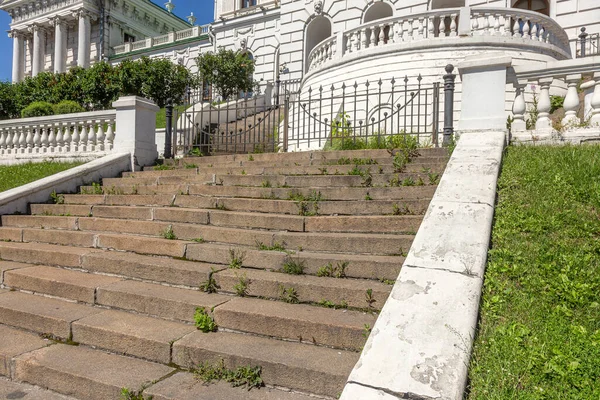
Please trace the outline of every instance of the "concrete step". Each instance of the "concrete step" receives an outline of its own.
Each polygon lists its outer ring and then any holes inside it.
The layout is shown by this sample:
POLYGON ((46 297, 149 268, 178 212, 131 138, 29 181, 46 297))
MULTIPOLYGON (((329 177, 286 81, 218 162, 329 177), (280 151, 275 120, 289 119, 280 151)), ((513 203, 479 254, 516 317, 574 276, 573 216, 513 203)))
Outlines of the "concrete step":
POLYGON ((151 386, 148 389, 144 390, 144 394, 151 396, 153 400, 316 400, 313 396, 265 387, 256 389, 248 390, 242 387, 234 388, 229 383, 221 382, 213 382, 210 384, 205 384, 194 376, 192 373, 183 372, 179 372, 174 375, 151 386))
POLYGON ((250 365, 260 365, 262 370, 262 378, 268 383, 312 393, 334 397, 340 393, 351 370, 358 359, 358 353, 307 345, 298 343, 280 341, 249 335, 243 335, 223 332, 208 334, 197 331, 176 342, 173 347, 173 358, 176 364, 191 368, 202 362, 215 363, 222 359, 227 368, 233 368, 250 365))
POLYGON ((57 344, 27 353, 14 358, 15 368, 15 380, 30 383, 81 399, 94 400, 121 399, 121 389, 126 388, 136 391, 141 389, 172 374, 176 369, 167 366, 142 360, 135 358, 111 354, 81 346, 72 346, 61 344, 57 344))
MULTIPOLYGON (((13 367, 11 362, 12 358, 21 354, 54 344, 49 339, 45 339, 36 334, 0 324, 0 348, 0 376, 5 376, 10 378, 14 373, 13 367)), ((2 397, 0 390, 0 398, 6 398, 2 397)))
MULTIPOLYGON (((156 239, 159 245, 153 247, 157 242, 136 241, 136 237, 121 235, 101 235, 101 243, 113 248, 117 245, 118 252, 105 249, 89 249, 38 243, 10 243, 0 242, 0 257, 5 260, 27 263, 70 267, 178 285, 194 286, 206 280, 212 269, 219 270, 228 265, 231 258, 231 246, 205 243, 183 244, 179 241, 169 241, 165 239, 156 239), (135 254, 135 252, 160 252, 162 256, 166 250, 171 250, 175 257, 186 257, 188 261, 158 256, 135 254), (169 248, 162 245, 178 245, 169 248)), ((347 264, 345 274, 349 277, 388 280, 395 280, 405 259, 402 255, 392 256, 363 255, 336 253, 317 253, 305 251, 288 254, 278 251, 259 250, 255 248, 243 248, 245 255, 243 262, 244 267, 279 270, 289 258, 304 264, 306 274, 315 275, 321 267, 328 265, 347 264)), ((0 262, 0 267, 8 264, 0 262)))
POLYGON ((0 378, 0 399, 9 399, 32 400, 76 400, 74 397, 62 395, 52 391, 36 386, 20 382, 10 381, 6 378, 0 378))
MULTIPOLYGON (((334 216, 322 217, 318 216, 308 217, 274 214, 198 209, 182 209, 164 208, 112 206, 96 206, 91 209, 90 216, 106 218, 137 220, 151 220, 169 222, 189 222, 197 224, 254 229, 282 230, 300 232, 379 232, 384 233, 417 232, 422 216, 334 216)), ((32 214, 47 216, 51 214, 56 205, 48 204, 32 205, 32 214)), ((13 226, 21 220, 26 221, 25 217, 19 216, 13 219, 5 217, 6 226, 13 226)), ((60 205, 59 211, 68 210, 67 206, 60 205)))
POLYGON ((328 277, 319 277, 307 275, 294 275, 242 268, 243 269, 225 269, 213 275, 219 287, 219 292, 236 293, 236 287, 242 279, 246 281, 246 292, 247 296, 274 299, 292 303, 318 303, 338 305, 344 305, 355 308, 377 310, 381 309, 388 297, 392 287, 381 282, 356 279, 347 279, 328 277), (367 302, 367 291, 371 292, 370 299, 375 301, 367 302))

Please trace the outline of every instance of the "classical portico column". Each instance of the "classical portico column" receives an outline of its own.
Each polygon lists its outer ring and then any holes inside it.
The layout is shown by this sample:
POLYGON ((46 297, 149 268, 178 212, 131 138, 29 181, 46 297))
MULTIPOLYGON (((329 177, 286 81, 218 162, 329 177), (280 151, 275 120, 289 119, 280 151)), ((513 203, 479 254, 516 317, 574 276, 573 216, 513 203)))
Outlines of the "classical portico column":
POLYGON ((67 40, 67 26, 65 21, 58 17, 51 22, 54 26, 55 30, 54 58, 54 72, 59 73, 66 72, 67 40))
POLYGON ((36 77, 38 73, 43 71, 44 67, 45 43, 46 36, 44 28, 35 25, 30 28, 33 34, 33 47, 32 70, 32 77, 36 77))
POLYGON ((11 31, 9 35, 13 40, 13 53, 12 76, 12 82, 15 83, 19 82, 23 79, 24 73, 24 39, 22 33, 15 31, 11 31))
POLYGON ((78 54, 77 65, 81 67, 85 68, 89 67, 90 62, 91 42, 91 25, 89 13, 85 10, 81 10, 74 14, 78 19, 78 54))

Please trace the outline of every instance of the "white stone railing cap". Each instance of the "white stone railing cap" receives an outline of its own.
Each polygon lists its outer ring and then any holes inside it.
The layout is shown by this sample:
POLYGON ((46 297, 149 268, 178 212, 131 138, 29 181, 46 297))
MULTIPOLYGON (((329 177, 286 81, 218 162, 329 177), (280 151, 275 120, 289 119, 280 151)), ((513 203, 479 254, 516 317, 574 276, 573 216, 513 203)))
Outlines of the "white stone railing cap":
POLYGON ((110 117, 114 117, 116 114, 116 110, 112 109, 106 110, 88 112, 54 115, 46 116, 15 119, 0 121, 0 128, 16 126, 37 125, 46 123, 67 122, 73 122, 90 120, 110 117))
POLYGON ((488 54, 479 54, 481 55, 468 56, 462 61, 458 63, 457 66, 461 75, 463 71, 471 69, 483 69, 489 67, 499 67, 501 66, 508 67, 512 65, 512 57, 508 56, 501 55, 491 56, 488 54))

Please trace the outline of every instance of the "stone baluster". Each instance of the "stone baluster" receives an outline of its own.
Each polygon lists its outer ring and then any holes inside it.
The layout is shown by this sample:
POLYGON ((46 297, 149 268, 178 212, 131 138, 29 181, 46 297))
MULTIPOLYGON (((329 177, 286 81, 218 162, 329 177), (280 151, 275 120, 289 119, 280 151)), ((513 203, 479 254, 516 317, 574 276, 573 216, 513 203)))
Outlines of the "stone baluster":
POLYGON ((8 129, 0 129, 0 154, 2 154, 5 152, 6 148, 7 130, 8 129))
POLYGON ((385 24, 380 24, 379 27, 377 42, 378 47, 379 46, 381 46, 384 44, 385 40, 385 24))
POLYGON ((350 34, 344 37, 346 37, 346 52, 348 53, 352 53, 352 38, 355 36, 352 34, 350 34))
POLYGON ((56 146, 56 132, 55 125, 51 124, 50 124, 48 128, 48 140, 47 145, 50 151, 51 152, 55 152, 56 146))
POLYGON ((440 15, 439 18, 439 24, 438 29, 439 33, 439 37, 445 37, 446 35, 446 28, 445 15, 440 15))
POLYGON ((63 136, 63 128, 61 124, 62 123, 57 122, 56 124, 55 122, 55 130, 54 128, 55 134, 55 151, 58 152, 62 152, 63 148, 63 144, 64 139, 63 136))
POLYGON ((513 103, 512 111, 513 115, 513 119, 511 127, 511 131, 514 132, 525 131, 526 129, 525 115, 526 109, 526 105, 524 95, 524 90, 526 86, 526 83, 520 82, 515 84, 515 99, 513 103))
POLYGON ((87 151, 88 149, 86 148, 88 133, 88 128, 87 121, 82 121, 81 124, 81 130, 79 140, 80 151, 87 151))
POLYGON ((535 129, 538 131, 547 132, 552 130, 552 122, 549 117, 551 108, 551 104, 549 90, 551 84, 554 78, 539 78, 540 92, 537 105, 538 113, 538 118, 536 122, 535 129))
POLYGON ((595 83, 594 90, 590 104, 592 109, 590 122, 592 126, 596 126, 600 125, 600 72, 595 72, 593 76, 595 83))
POLYGON ((397 44, 405 40, 404 33, 404 20, 400 20, 394 24, 397 30, 397 34, 395 36, 397 44))
POLYGON ((48 125, 44 125, 40 127, 41 132, 41 136, 40 143, 42 150, 42 152, 46 152, 48 148, 49 139, 49 135, 48 131, 49 129, 48 125))
POLYGON ((538 33, 538 40, 541 42, 545 42, 546 38, 545 39, 546 33, 545 29, 543 25, 540 25, 540 27, 538 33))
POLYGON ((79 130, 80 128, 79 123, 75 122, 75 123, 70 124, 69 128, 73 129, 71 136, 71 142, 69 147, 69 151, 74 152, 80 150, 79 145, 80 137, 79 130))
POLYGON ((538 39, 538 24, 532 21, 531 24, 531 29, 530 33, 531 37, 532 40, 537 41, 538 39))
POLYGON ((499 14, 493 14, 492 17, 494 22, 493 26, 493 30, 492 35, 501 35, 500 16, 499 14))
POLYGON ((370 28, 369 39, 369 47, 373 47, 375 46, 376 38, 376 30, 375 26, 374 26, 370 28))
POLYGON ((455 37, 453 36, 457 36, 457 18, 458 14, 451 14, 450 17, 451 22, 450 23, 450 36, 455 37))
POLYGON ((481 33, 482 36, 485 35, 489 34, 489 29, 490 25, 489 20, 489 14, 485 13, 483 13, 483 21, 481 33))
POLYGON ((504 17, 504 27, 502 35, 505 36, 512 36, 511 29, 511 15, 507 14, 504 17))
POLYGON ((392 22, 385 24, 386 29, 387 27, 388 33, 388 43, 395 43, 395 40, 394 23, 392 22))
POLYGON ((547 31, 546 32, 546 38, 545 43, 552 43, 553 41, 553 35, 552 37, 551 32, 547 31))
POLYGON ((412 41, 414 38, 414 26, 413 24, 414 20, 412 19, 408 19, 407 37, 407 41, 412 41))
POLYGON ((67 152, 71 151, 72 136, 71 135, 71 124, 69 123, 65 123, 61 124, 61 130, 64 130, 63 135, 63 139, 61 149, 62 152, 67 152))
POLYGON ((418 21, 417 36, 418 39, 424 39, 424 30, 423 17, 420 17, 418 21))
POLYGON ((114 121, 109 119, 108 124, 107 131, 104 144, 105 150, 112 150, 113 146, 113 142, 115 137, 115 133, 113 129, 114 121))
POLYGON ((427 37, 430 38, 430 39, 435 37, 435 17, 433 16, 429 16, 427 20, 427 37))
POLYGON ((38 153, 41 146, 41 133, 42 127, 43 126, 39 125, 33 129, 35 133, 33 135, 32 145, 31 145, 29 140, 27 141, 28 143, 28 148, 33 147, 34 151, 38 153))
MULTIPOLYGON (((33 128, 32 128, 28 126, 26 128, 27 133, 23 142, 20 138, 19 145, 19 149, 23 149, 27 148, 29 151, 27 152, 31 152, 30 149, 32 149, 33 148, 34 140, 33 128)), ((36 131, 35 129, 36 133, 37 135, 37 129, 36 131)))
POLYGON ((513 27, 513 37, 522 37, 522 35, 520 29, 520 19, 516 14, 515 17, 515 21, 513 27))
POLYGON ((531 37, 530 34, 530 22, 529 18, 525 18, 522 29, 523 33, 522 37, 528 39, 532 38, 531 37))
POLYGON ((337 44, 337 38, 332 44, 331 46, 330 59, 334 59, 336 54, 337 44))
POLYGON ((568 88, 566 96, 564 100, 563 107, 565 111, 565 116, 562 120, 563 126, 567 126, 578 125, 580 121, 577 116, 577 112, 579 108, 579 98, 577 90, 577 86, 582 76, 581 74, 570 74, 572 75, 567 75, 565 80, 568 88))
POLYGON ((104 144, 105 138, 106 136, 104 130, 104 125, 107 121, 103 119, 101 120, 96 120, 95 124, 96 123, 98 127, 96 138, 97 142, 96 147, 97 152, 99 150, 101 151, 105 149, 104 144))
POLYGON ((4 144, 1 149, 4 150, 4 153, 10 153, 10 150, 12 150, 13 131, 9 128, 8 127, 5 131, 5 135, 4 144))
POLYGON ((367 30, 368 29, 365 28, 361 29, 361 48, 363 49, 367 48, 367 44, 369 39, 367 36, 367 30))
POLYGON ((96 144, 96 130, 94 125, 94 121, 93 120, 91 121, 87 121, 87 123, 89 127, 88 131, 87 146, 87 150, 89 151, 93 151, 96 144))
POLYGON ((24 128, 20 128, 15 130, 13 138, 13 150, 14 150, 13 154, 16 154, 18 151, 18 149, 22 149, 24 147, 21 147, 21 142, 25 143, 25 133, 24 128))

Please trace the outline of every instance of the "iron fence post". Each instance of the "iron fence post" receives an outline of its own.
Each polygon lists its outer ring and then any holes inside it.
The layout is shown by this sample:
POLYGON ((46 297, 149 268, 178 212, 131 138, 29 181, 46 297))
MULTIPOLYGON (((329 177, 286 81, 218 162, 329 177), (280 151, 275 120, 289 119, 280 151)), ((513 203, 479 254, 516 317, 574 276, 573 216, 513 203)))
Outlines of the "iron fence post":
POLYGON ((172 99, 168 99, 166 107, 166 122, 165 139, 164 158, 167 159, 172 158, 172 128, 173 108, 173 104, 172 99))
POLYGON ((580 57, 582 57, 582 58, 586 56, 585 51, 586 53, 585 46, 586 42, 586 38, 588 35, 588 33, 586 33, 586 28, 584 27, 580 28, 581 32, 578 37, 579 37, 580 41, 580 57))
POLYGON ((455 79, 456 75, 452 73, 455 67, 451 64, 448 64, 445 68, 446 73, 443 77, 444 81, 444 123, 443 142, 443 146, 447 146, 451 143, 453 135, 453 109, 454 97, 455 79))
POLYGON ((288 137, 289 131, 288 133, 289 126, 288 128, 289 120, 289 105, 290 101, 288 96, 287 94, 285 98, 284 115, 284 125, 283 146, 283 152, 287 152, 288 150, 288 137))

